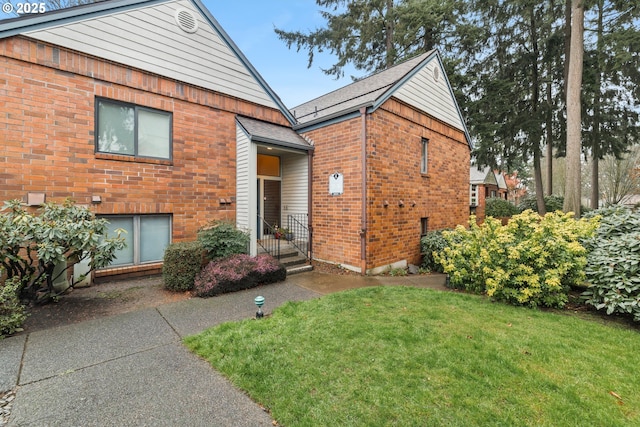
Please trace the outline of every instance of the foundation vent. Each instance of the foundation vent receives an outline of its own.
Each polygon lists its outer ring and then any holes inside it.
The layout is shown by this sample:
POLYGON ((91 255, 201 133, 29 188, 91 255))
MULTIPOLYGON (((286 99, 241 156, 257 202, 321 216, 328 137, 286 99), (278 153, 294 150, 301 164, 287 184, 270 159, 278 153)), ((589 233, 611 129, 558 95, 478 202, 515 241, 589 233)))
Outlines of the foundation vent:
POLYGON ((192 12, 188 10, 184 9, 177 9, 175 13, 175 19, 178 26, 184 31, 188 33, 195 33, 198 28, 198 22, 196 18, 192 12))

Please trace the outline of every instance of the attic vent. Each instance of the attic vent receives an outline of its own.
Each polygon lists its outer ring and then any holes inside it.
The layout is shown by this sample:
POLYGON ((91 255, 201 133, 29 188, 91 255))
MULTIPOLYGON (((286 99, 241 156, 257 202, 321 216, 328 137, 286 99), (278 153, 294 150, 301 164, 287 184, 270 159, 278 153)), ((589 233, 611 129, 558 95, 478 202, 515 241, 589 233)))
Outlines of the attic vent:
POLYGON ((180 28, 184 31, 188 33, 195 33, 198 28, 198 22, 196 18, 193 13, 185 9, 177 9, 175 13, 175 18, 176 22, 180 28))
POLYGON ((433 71, 433 75, 434 81, 438 82, 440 77, 440 73, 439 68, 435 67, 433 71))

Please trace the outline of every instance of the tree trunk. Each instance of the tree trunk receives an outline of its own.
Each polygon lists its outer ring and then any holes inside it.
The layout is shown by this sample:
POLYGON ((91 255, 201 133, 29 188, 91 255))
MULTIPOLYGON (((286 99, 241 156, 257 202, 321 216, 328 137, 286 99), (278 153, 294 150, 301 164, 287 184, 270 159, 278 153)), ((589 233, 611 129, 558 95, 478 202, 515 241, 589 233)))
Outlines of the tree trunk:
POLYGON ((393 0, 387 0, 386 5, 386 38, 385 36, 386 44, 386 68, 389 68, 393 66, 395 62, 394 43, 394 27, 393 4, 393 0))
POLYGON ((596 94, 593 107, 594 111, 593 133, 592 146, 592 165, 591 188, 591 198, 590 207, 596 210, 599 206, 600 193, 599 186, 599 161, 602 153, 599 145, 601 141, 600 135, 601 131, 601 109, 602 102, 601 97, 602 71, 603 67, 602 60, 602 53, 604 48, 603 35, 604 28, 603 24, 604 6, 604 0, 599 0, 597 5, 598 13, 597 36, 597 49, 596 54, 597 58, 596 65, 597 69, 595 79, 596 94))
POLYGON ((541 160, 540 162, 541 154, 540 149, 536 147, 534 150, 534 179, 535 185, 536 201, 539 215, 542 216, 546 214, 546 208, 544 200, 544 195, 542 179, 541 160))
POLYGON ((581 193, 581 165, 580 161, 581 149, 581 90, 582 80, 584 37, 584 17, 583 0, 572 0, 571 41, 569 64, 569 70, 567 78, 567 139, 566 162, 566 178, 564 206, 564 212, 574 212, 576 217, 580 217, 581 193))
POLYGON ((546 120, 546 135, 547 133, 546 141, 547 145, 546 148, 547 170, 547 182, 546 195, 551 196, 553 193, 553 122, 552 108, 553 104, 551 75, 552 75, 552 64, 550 60, 548 66, 549 79, 546 90, 548 109, 546 120))

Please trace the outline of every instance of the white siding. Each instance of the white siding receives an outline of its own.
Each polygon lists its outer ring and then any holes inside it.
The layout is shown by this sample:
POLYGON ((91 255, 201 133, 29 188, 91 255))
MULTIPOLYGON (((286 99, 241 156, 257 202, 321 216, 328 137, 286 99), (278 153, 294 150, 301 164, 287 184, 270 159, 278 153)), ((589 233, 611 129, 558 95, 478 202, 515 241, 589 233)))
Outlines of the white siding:
POLYGON ((254 256, 257 252, 256 242, 257 238, 256 228, 257 216, 257 208, 256 203, 257 199, 256 188, 257 177, 256 172, 256 166, 257 150, 255 144, 252 144, 247 134, 241 129, 239 125, 236 125, 236 216, 236 224, 238 228, 250 231, 251 238, 250 243, 250 254, 254 256))
POLYGON ((130 66, 263 105, 276 108, 276 104, 204 17, 187 0, 177 0, 161 4, 108 15, 27 33, 30 37, 130 66), (174 16, 175 11, 180 8, 190 10, 198 20, 198 31, 192 34, 186 33, 177 26, 174 16))
POLYGON ((465 130, 453 95, 440 62, 435 58, 430 61, 419 71, 400 87, 392 96, 460 130, 465 130), (437 81, 434 78, 434 68, 438 68, 439 77, 437 81))
POLYGON ((301 154, 287 153, 282 155, 281 159, 282 163, 282 198, 281 202, 282 206, 281 219, 281 224, 287 224, 287 214, 301 214, 308 213, 308 157, 307 153, 301 154))

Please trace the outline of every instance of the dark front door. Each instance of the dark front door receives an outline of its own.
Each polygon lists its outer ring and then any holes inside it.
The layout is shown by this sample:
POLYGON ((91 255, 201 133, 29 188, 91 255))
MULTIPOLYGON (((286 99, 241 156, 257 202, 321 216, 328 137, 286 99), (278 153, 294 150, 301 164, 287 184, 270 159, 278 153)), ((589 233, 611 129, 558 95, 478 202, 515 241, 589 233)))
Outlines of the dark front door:
POLYGON ((278 180, 274 180, 264 179, 263 184, 263 214, 266 222, 273 227, 274 225, 283 226, 280 222, 281 206, 281 182, 278 180))

